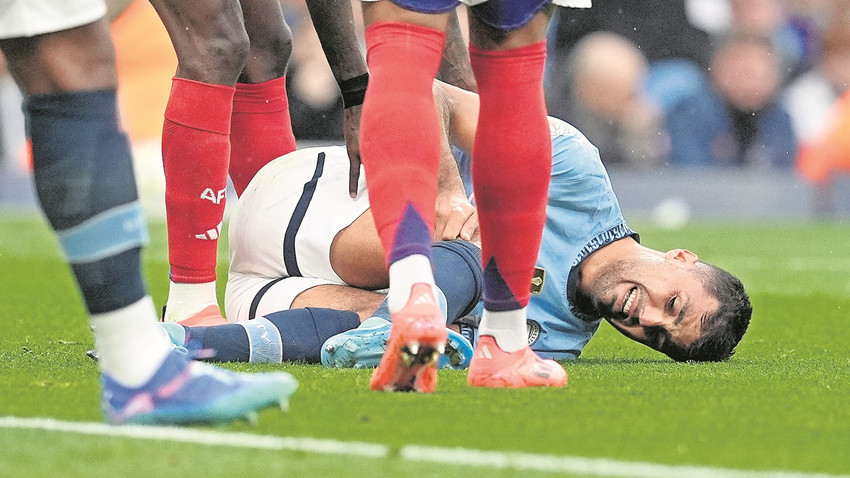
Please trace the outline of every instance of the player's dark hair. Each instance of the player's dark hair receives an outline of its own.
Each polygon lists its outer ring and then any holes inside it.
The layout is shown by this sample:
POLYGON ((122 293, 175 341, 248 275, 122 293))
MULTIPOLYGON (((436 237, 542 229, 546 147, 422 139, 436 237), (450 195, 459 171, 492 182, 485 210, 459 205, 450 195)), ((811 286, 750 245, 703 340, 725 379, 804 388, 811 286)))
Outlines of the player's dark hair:
POLYGON ((707 291, 718 299, 720 305, 716 311, 703 319, 701 337, 693 344, 688 347, 681 347, 671 342, 667 343, 662 351, 671 358, 677 361, 725 361, 733 355, 736 347, 746 331, 752 315, 752 307, 748 296, 740 280, 725 270, 703 262, 705 268, 702 279, 707 291))

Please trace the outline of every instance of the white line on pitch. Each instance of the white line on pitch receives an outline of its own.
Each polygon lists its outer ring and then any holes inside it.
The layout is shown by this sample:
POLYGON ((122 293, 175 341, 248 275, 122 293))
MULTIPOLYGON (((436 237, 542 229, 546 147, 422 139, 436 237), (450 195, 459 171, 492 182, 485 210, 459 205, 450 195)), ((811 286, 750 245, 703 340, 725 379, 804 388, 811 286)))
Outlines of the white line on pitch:
POLYGON ((207 445, 257 449, 298 451, 325 454, 344 454, 378 458, 387 456, 389 451, 387 446, 360 442, 346 442, 324 439, 284 437, 233 432, 220 432, 189 428, 153 426, 113 426, 102 423, 86 422, 71 422, 40 418, 29 419, 13 417, 0 417, 0 428, 29 429, 117 437, 170 441, 207 445))
MULTIPOLYGON (((452 448, 407 445, 400 448, 399 457, 404 460, 421 461, 460 466, 475 466, 500 469, 565 473, 587 476, 610 476, 662 478, 687 476, 691 478, 850 478, 850 475, 833 475, 783 471, 755 471, 693 466, 669 465, 590 458, 452 448)), ((390 447, 380 444, 297 437, 282 437, 235 432, 221 432, 189 428, 146 426, 113 426, 101 423, 85 422, 70 422, 44 418, 21 418, 0 416, 0 428, 15 429, 28 429, 105 436, 170 441, 237 448, 296 451, 323 454, 340 454, 376 458, 387 458, 391 456, 390 447)))
POLYGON ((501 469, 509 469, 574 474, 582 476, 592 476, 650 478, 679 478, 683 477, 694 478, 848 478, 844 475, 833 475, 783 471, 753 471, 681 465, 666 465, 641 462, 633 462, 605 459, 475 450, 460 448, 449 448, 408 445, 401 449, 400 456, 404 459, 433 462, 448 465, 480 466, 501 469))

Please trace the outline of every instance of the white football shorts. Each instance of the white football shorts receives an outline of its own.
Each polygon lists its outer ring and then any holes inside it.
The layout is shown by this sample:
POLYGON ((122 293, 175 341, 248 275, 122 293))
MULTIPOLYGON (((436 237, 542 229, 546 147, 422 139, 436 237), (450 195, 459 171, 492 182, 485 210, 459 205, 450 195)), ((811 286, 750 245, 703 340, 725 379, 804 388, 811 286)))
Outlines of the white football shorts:
POLYGON ((107 8, 104 0, 0 0, 0 39, 27 37, 66 30, 95 22, 106 14, 107 8))
POLYGON ((302 149, 278 158, 262 168, 253 179, 237 202, 229 222, 230 267, 225 296, 226 317, 231 321, 246 320, 290 307, 293 299, 302 291, 323 284, 345 284, 330 264, 330 247, 335 236, 370 208, 362 166, 357 197, 353 200, 348 194, 349 160, 345 147, 331 146, 302 149))

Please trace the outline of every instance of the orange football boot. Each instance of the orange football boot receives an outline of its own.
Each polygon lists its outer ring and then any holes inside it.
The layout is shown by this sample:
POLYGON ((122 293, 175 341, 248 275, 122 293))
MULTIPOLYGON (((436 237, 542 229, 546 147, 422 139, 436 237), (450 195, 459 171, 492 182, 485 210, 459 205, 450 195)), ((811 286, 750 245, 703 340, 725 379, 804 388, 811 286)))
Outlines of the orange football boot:
POLYGON ((446 324, 430 285, 423 283, 413 284, 408 302, 402 309, 392 314, 392 324, 386 350, 379 365, 373 373, 370 382, 370 389, 380 391, 415 391, 423 393, 432 393, 436 387, 436 366, 438 357, 444 352, 447 340, 446 324))
POLYGON ((505 352, 497 344, 492 336, 482 335, 479 339, 469 369, 467 380, 470 385, 478 387, 511 388, 538 387, 542 386, 561 387, 567 383, 567 374, 561 365, 553 360, 545 360, 541 358, 528 346, 513 352, 505 352))

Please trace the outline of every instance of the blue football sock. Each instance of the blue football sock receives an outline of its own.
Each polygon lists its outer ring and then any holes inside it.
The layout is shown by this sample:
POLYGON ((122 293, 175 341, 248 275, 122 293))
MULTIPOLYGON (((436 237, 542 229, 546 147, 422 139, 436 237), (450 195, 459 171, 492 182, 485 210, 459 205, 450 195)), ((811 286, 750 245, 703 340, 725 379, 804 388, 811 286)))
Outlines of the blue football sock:
MULTIPOLYGON (((434 271, 435 285, 443 292, 446 309, 447 324, 451 324, 457 319, 470 313, 480 301, 482 292, 481 252, 478 247, 466 241, 458 240, 438 242, 432 246, 431 259, 434 271)), ((372 315, 390 320, 390 312, 386 299, 372 315)))
POLYGON ((212 351, 212 357, 203 357, 210 361, 219 362, 248 362, 251 355, 251 350, 249 337, 245 328, 238 324, 225 324, 216 326, 202 327, 186 327, 186 344, 190 347, 198 347, 212 351))
POLYGON ((277 312, 264 316, 278 328, 283 339, 283 360, 288 361, 303 361, 309 363, 319 363, 322 344, 329 338, 340 333, 357 327, 361 320, 356 312, 329 309, 308 307, 308 308, 277 312))
POLYGON ((140 248, 148 241, 144 216, 138 201, 129 141, 118 125, 115 89, 104 90, 65 92, 29 97, 26 103, 29 132, 32 142, 34 175, 38 197, 44 213, 57 234, 73 271, 88 310, 94 314, 109 312, 139 301, 146 293, 140 267, 140 248))
POLYGON ((301 361, 309 363, 319 363, 322 344, 330 337, 357 327, 360 323, 358 313, 320 308, 306 308, 280 311, 258 318, 238 323, 207 327, 186 327, 186 343, 215 352, 209 360, 219 362, 262 362, 301 361))
POLYGON ((445 293, 448 307, 447 312, 447 320, 450 325, 454 320, 467 314, 474 308, 481 298, 482 289, 481 252, 479 248, 468 242, 460 240, 438 242, 432 246, 432 261, 434 272, 435 284, 445 293))

